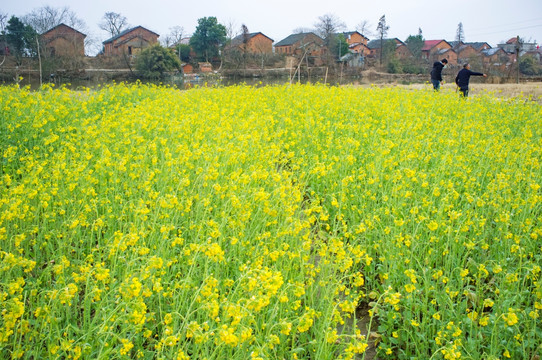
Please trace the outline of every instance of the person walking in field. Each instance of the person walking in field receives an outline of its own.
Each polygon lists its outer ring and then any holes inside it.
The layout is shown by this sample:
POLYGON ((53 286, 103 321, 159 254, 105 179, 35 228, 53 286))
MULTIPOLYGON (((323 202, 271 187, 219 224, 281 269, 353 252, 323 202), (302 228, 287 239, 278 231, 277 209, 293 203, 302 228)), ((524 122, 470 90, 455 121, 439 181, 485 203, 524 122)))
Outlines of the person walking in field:
POLYGON ((468 97, 470 76, 480 76, 487 77, 487 74, 476 72, 470 70, 470 64, 467 63, 463 65, 463 68, 458 73, 455 79, 455 82, 459 89, 462 97, 468 97))
POLYGON ((435 91, 439 91, 441 83, 443 82, 442 73, 442 71, 446 66, 449 60, 445 59, 440 60, 442 61, 438 61, 434 62, 433 67, 431 73, 431 81, 433 85, 435 91))

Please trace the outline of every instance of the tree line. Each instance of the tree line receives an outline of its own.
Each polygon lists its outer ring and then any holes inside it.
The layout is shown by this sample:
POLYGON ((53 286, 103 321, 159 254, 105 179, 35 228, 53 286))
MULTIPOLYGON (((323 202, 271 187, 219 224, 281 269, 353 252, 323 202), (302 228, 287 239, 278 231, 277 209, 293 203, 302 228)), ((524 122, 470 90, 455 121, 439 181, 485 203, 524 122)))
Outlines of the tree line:
MULTIPOLYGON (((140 54, 144 68, 158 68, 161 74, 180 67, 180 62, 207 61, 220 62, 220 67, 224 66, 237 67, 250 61, 257 62, 242 48, 228 47, 234 37, 241 33, 243 43, 247 41, 248 28, 243 23, 240 28, 233 23, 219 24, 216 17, 204 17, 199 19, 195 32, 190 37, 188 43, 182 41, 187 35, 182 25, 171 27, 169 33, 161 37, 161 44, 164 49, 154 46, 146 53, 140 54), (153 61, 161 65, 150 66, 153 61)), ((84 33, 88 32, 86 25, 69 7, 58 8, 45 6, 33 10, 20 18, 0 13, 0 39, 19 63, 26 57, 36 57, 40 49, 39 35, 62 23, 84 33)), ((356 26, 356 30, 366 37, 373 36, 381 41, 378 61, 380 66, 386 68, 388 72, 400 72, 421 73, 426 71, 426 65, 420 59, 425 40, 421 29, 414 35, 409 35, 405 43, 412 56, 408 59, 398 59, 395 55, 395 44, 391 41, 385 41, 390 28, 383 14, 372 32, 373 25, 368 20, 363 20, 356 26)), ((349 46, 342 32, 346 30, 346 24, 333 14, 326 14, 317 18, 312 28, 297 28, 292 32, 313 32, 323 39, 323 61, 328 66, 334 66, 341 57, 349 52, 349 46)), ((132 27, 125 16, 115 12, 105 12, 98 25, 109 37, 113 37, 132 27)), ((455 41, 459 43, 466 41, 462 23, 458 23, 455 41)), ((273 61, 271 54, 260 54, 257 60, 263 68, 267 61, 273 61)), ((96 40, 88 36, 85 40, 85 47, 97 45, 96 40)))

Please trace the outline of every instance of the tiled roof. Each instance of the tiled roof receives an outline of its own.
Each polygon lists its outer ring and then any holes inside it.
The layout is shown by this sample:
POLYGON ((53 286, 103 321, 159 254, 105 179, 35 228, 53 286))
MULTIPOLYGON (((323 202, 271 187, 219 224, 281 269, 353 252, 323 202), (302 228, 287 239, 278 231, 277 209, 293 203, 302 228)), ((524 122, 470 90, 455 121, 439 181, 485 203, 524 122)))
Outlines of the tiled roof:
MULTIPOLYGON (((462 46, 470 46, 477 50, 479 50, 486 45, 490 48, 492 47, 486 42, 462 42, 462 46)), ((448 43, 453 46, 452 47, 456 48, 458 44, 458 41, 450 41, 448 43)))
POLYGON ((348 32, 343 32, 342 34, 346 37, 350 36, 356 33, 360 34, 363 37, 367 39, 369 39, 364 35, 362 34, 358 31, 350 31, 348 32))
POLYGON ((424 45, 422 49, 422 51, 427 51, 431 49, 440 43, 441 42, 446 40, 425 40, 424 45))
POLYGON ((275 47, 280 46, 289 46, 294 44, 304 39, 306 36, 311 35, 317 36, 317 35, 311 32, 312 33, 302 33, 292 34, 275 44, 275 47))
MULTIPOLYGON (((243 34, 241 34, 232 39, 231 43, 233 44, 231 45, 238 45, 242 43, 243 41, 243 34)), ((260 32, 254 32, 256 33, 251 33, 247 34, 248 38, 250 39, 259 34, 260 34, 271 40, 272 42, 275 41, 264 34, 260 32)))
POLYGON ((47 33, 51 32, 60 27, 66 27, 86 37, 87 35, 67 25, 63 23, 61 23, 47 31, 42 34, 43 35, 47 34, 47 33))
POLYGON ((445 49, 440 49, 435 53, 441 55, 446 53, 447 52, 452 51, 450 52, 454 52, 454 50, 450 48, 443 48, 445 49))
POLYGON ((154 34, 158 36, 160 35, 156 33, 145 28, 141 26, 137 26, 123 31, 117 35, 110 38, 104 41, 103 44, 109 43, 114 41, 119 38, 133 31, 138 28, 141 28, 154 34))
POLYGON ((498 52, 502 50, 501 48, 491 48, 489 49, 485 49, 481 51, 484 55, 489 56, 491 56, 498 52))
POLYGON ((492 47, 486 42, 468 42, 466 44, 471 46, 477 50, 480 50, 484 45, 488 45, 490 49, 492 47))

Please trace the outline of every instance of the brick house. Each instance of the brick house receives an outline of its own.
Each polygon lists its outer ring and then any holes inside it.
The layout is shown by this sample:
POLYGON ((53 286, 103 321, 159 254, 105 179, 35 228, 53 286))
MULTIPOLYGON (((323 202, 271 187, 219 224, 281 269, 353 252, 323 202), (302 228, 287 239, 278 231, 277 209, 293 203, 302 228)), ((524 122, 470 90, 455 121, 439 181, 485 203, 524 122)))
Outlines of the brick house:
POLYGON ((507 66, 511 64, 515 57, 515 54, 510 54, 505 51, 502 48, 498 47, 496 48, 485 49, 481 51, 484 68, 490 67, 499 69, 500 70, 505 70, 507 66))
POLYGON ((471 46, 474 50, 479 53, 483 50, 489 49, 492 48, 487 42, 460 42, 460 43, 456 41, 449 41, 449 42, 454 50, 457 49, 458 45, 464 46, 465 45, 471 46))
POLYGON ((260 32, 255 33, 251 33, 247 34, 246 45, 244 39, 244 35, 240 35, 232 39, 231 47, 238 48, 243 51, 246 47, 246 51, 250 53, 263 54, 271 54, 273 51, 273 44, 274 40, 260 32))
POLYGON ((433 52, 428 56, 430 56, 428 60, 432 63, 432 62, 444 59, 447 59, 449 65, 457 65, 458 63, 458 56, 456 52, 451 48, 441 48, 433 52))
POLYGON ((138 26, 133 28, 126 30, 115 36, 103 42, 104 47, 102 52, 106 56, 114 56, 124 54, 131 56, 137 55, 143 49, 158 42, 158 34, 141 26, 138 26))
POLYGON ((349 50, 354 53, 360 54, 364 56, 369 54, 369 49, 367 45, 369 39, 365 36, 357 31, 343 33, 344 37, 349 46, 349 50))
POLYGON ((410 57, 412 57, 412 53, 408 47, 403 43, 397 45, 395 50, 395 54, 398 59, 406 59, 410 57))
POLYGON ((44 33, 40 36, 42 44, 48 54, 54 56, 84 56, 84 43, 86 35, 71 27, 61 23, 44 33))
MULTIPOLYGON (((445 40, 426 40, 421 50, 422 54, 422 58, 428 60, 428 61, 435 60, 435 55, 439 52, 443 54, 445 49, 451 49, 453 48, 451 44, 445 40)), ((455 54, 455 64, 457 61, 457 54, 455 54)), ((450 59, 447 60, 450 61, 450 59)))
POLYGON ((461 64, 470 61, 468 60, 480 56, 480 52, 470 45, 466 44, 464 44, 459 46, 455 49, 454 50, 457 54, 457 62, 461 64))
POLYGON ((486 42, 468 42, 464 44, 467 45, 469 45, 473 47, 476 51, 480 52, 483 50, 491 49, 492 47, 486 42))
POLYGON ((307 51, 309 56, 322 56, 322 47, 324 42, 322 38, 311 32, 308 33, 301 33, 289 35, 289 36, 275 44, 275 52, 279 54, 294 55, 303 55, 307 51))

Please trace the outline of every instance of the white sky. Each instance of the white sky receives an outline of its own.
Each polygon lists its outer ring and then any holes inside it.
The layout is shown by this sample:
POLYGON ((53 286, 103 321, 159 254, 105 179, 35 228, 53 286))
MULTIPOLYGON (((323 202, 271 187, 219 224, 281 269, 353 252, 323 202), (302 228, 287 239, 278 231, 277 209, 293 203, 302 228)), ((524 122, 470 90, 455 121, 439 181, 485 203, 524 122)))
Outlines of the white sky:
POLYGON ((231 0, 227 1, 211 0, 176 1, 158 0, 141 2, 132 0, 79 0, 75 1, 61 0, 3 0, 0 6, 0 12, 21 17, 34 9, 47 5, 54 7, 67 6, 86 22, 88 36, 100 43, 110 36, 97 26, 105 12, 116 12, 126 16, 132 26, 141 25, 165 37, 173 26, 182 26, 188 36, 195 31, 198 18, 214 16, 224 25, 233 24, 237 31, 244 23, 251 32, 262 32, 277 42, 289 35, 297 28, 313 28, 320 15, 332 14, 346 24, 346 31, 356 30, 357 25, 366 19, 370 24, 370 30, 375 32, 380 16, 385 15, 389 28, 388 37, 396 37, 404 41, 410 35, 416 35, 420 27, 426 40, 439 39, 454 40, 458 23, 462 22, 466 42, 483 41, 495 46, 502 41, 518 35, 528 40, 542 42, 542 0, 461 0, 449 1, 427 0, 380 0, 366 1, 344 0, 340 1, 326 0, 313 0, 309 1, 287 0, 260 1, 250 0, 231 0))

